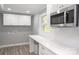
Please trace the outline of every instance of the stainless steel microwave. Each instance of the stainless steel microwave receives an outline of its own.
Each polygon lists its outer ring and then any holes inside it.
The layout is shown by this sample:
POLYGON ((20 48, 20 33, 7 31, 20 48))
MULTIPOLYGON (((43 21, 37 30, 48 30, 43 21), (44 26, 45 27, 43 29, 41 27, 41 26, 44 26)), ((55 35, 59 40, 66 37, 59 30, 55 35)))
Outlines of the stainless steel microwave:
POLYGON ((65 8, 61 10, 60 9, 60 13, 54 12, 56 13, 51 14, 50 19, 50 24, 53 26, 64 27, 62 26, 69 27, 67 26, 71 27, 75 26, 73 27, 78 26, 78 12, 77 14, 78 10, 78 5, 72 5, 72 6, 65 8))

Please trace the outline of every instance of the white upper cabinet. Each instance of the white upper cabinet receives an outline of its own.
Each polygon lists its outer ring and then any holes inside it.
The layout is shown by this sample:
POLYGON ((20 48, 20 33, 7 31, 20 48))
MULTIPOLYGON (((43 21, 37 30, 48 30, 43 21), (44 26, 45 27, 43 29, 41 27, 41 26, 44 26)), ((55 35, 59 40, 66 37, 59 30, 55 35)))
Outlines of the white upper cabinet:
POLYGON ((20 15, 8 14, 3 14, 3 25, 14 25, 12 26, 17 25, 27 25, 25 26, 30 25, 31 25, 31 16, 24 15, 20 15))
POLYGON ((74 4, 58 4, 58 9, 61 10, 64 8, 68 7, 74 4))
POLYGON ((50 13, 56 12, 58 8, 57 9, 58 5, 56 4, 51 4, 51 8, 50 13))
POLYGON ((6 25, 17 25, 17 16, 16 15, 8 14, 4 14, 3 17, 3 24, 6 25))
MULTIPOLYGON (((51 4, 50 9, 50 13, 53 13, 59 11, 57 10, 61 10, 74 4, 51 4)), ((48 9, 50 8, 48 7, 47 7, 48 9)))
POLYGON ((29 16, 19 15, 18 18, 18 25, 31 25, 31 17, 29 16))

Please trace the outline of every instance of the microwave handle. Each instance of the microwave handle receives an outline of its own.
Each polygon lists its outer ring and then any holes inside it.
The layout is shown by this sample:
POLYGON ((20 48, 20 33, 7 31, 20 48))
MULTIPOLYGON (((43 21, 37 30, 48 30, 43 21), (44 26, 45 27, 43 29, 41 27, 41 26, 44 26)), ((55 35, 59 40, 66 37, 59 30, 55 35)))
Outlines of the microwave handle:
POLYGON ((77 24, 77 6, 75 4, 74 9, 74 25, 76 28, 77 24))
POLYGON ((66 11, 64 11, 64 25, 66 25, 66 11))

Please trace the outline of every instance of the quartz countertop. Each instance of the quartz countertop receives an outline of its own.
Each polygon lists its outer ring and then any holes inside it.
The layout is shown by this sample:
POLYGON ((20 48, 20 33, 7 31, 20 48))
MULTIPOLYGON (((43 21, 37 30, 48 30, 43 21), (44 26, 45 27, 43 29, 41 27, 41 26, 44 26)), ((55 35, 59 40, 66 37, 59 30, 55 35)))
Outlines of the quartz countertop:
POLYGON ((63 45, 65 44, 58 43, 57 41, 50 39, 52 38, 48 38, 38 35, 30 35, 30 37, 39 43, 46 47, 50 50, 58 55, 76 55, 74 54, 78 55, 79 53, 79 49, 78 48, 74 48, 67 46, 63 45))

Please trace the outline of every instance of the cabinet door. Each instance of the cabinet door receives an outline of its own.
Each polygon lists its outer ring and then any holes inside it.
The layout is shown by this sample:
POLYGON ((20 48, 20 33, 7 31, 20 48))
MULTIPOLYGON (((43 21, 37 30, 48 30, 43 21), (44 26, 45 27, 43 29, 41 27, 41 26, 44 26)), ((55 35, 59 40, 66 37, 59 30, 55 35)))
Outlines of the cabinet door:
POLYGON ((46 55, 56 55, 56 53, 52 52, 52 51, 45 47, 44 48, 45 52, 43 53, 46 55))
POLYGON ((4 14, 3 17, 3 24, 6 25, 31 25, 31 16, 24 15, 20 15, 8 14, 4 14))
POLYGON ((17 25, 17 15, 8 14, 4 14, 3 17, 3 24, 6 25, 17 25))
POLYGON ((57 55, 55 53, 51 51, 47 48, 40 44, 39 45, 39 55, 57 55))
POLYGON ((30 54, 34 55, 38 55, 39 53, 39 46, 38 42, 34 41, 36 40, 30 39, 30 54))
POLYGON ((30 54, 34 54, 34 47, 35 49, 34 44, 34 40, 30 38, 29 40, 29 44, 30 50, 29 49, 30 53, 30 54))
POLYGON ((58 10, 60 10, 64 8, 64 4, 58 4, 58 10))
POLYGON ((72 4, 58 4, 58 9, 61 10, 68 7, 74 5, 72 4))
POLYGON ((53 13, 58 11, 59 10, 63 10, 61 9, 74 5, 72 4, 51 4, 51 6, 50 10, 51 8, 50 12, 53 13))
POLYGON ((19 15, 18 18, 18 24, 21 25, 31 25, 31 16, 19 15))
POLYGON ((64 8, 69 7, 75 4, 64 4, 64 8))
POLYGON ((44 48, 40 43, 39 46, 39 55, 44 55, 44 48))
POLYGON ((56 4, 52 4, 51 7, 51 11, 50 9, 51 13, 56 12, 58 8, 57 9, 58 5, 56 4))

